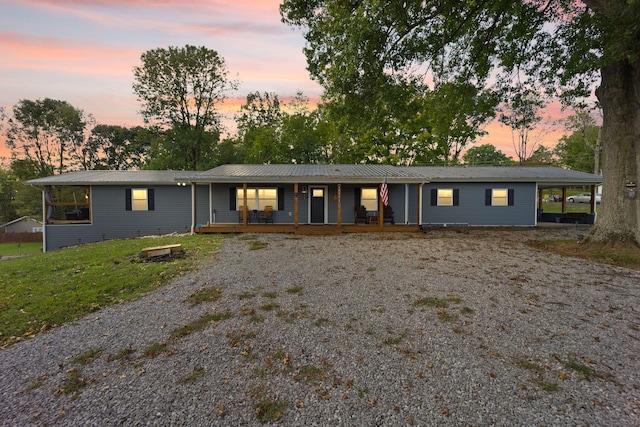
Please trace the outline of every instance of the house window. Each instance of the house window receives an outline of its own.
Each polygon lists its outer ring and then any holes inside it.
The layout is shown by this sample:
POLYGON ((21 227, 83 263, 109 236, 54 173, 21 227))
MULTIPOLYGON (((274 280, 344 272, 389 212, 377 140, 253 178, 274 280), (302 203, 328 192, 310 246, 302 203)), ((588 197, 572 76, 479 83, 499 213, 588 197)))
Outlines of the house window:
POLYGON ((148 210, 148 196, 147 189, 132 189, 132 210, 148 210))
POLYGON ((459 189, 441 189, 431 188, 431 206, 459 206, 459 189))
POLYGON ((438 189, 437 192, 437 205, 440 206, 453 206, 453 189, 438 189))
POLYGON ((126 210, 131 211, 149 211, 154 210, 154 189, 148 188, 127 188, 125 198, 126 210))
POLYGON ((514 189, 486 189, 485 198, 485 206, 514 206, 514 189))
MULTIPOLYGON (((266 206, 272 206, 274 210, 278 210, 278 188, 247 188, 246 192, 247 196, 247 208, 250 210, 264 210, 266 206)), ((240 210, 240 208, 244 203, 244 188, 236 188, 236 210, 240 210)))
POLYGON ((371 188, 361 188, 361 204, 365 207, 367 211, 378 211, 378 191, 376 187, 371 188))
POLYGON ((508 190, 506 189, 492 189, 492 197, 491 202, 492 206, 508 206, 508 190))

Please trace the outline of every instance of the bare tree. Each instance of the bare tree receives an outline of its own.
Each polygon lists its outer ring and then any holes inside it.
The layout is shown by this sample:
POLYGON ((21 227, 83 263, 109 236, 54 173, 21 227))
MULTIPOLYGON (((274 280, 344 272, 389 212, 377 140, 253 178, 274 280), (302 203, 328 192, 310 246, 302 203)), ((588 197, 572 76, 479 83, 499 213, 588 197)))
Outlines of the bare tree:
POLYGON ((499 120, 511 129, 512 133, 512 142, 514 150, 520 164, 524 164, 527 160, 537 149, 539 142, 533 136, 533 132, 537 125, 541 122, 542 118, 540 111, 546 106, 546 102, 540 92, 532 88, 519 84, 514 90, 513 94, 505 104, 499 116, 499 120))

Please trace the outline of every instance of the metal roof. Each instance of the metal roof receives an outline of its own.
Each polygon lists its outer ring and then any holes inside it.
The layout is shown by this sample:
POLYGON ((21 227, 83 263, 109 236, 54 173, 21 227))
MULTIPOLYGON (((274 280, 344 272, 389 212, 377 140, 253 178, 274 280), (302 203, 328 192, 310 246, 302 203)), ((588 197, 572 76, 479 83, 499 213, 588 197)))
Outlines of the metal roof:
POLYGON ((546 166, 421 166, 399 167, 388 165, 360 164, 341 164, 307 165, 279 164, 255 165, 236 164, 220 166, 204 172, 186 171, 79 171, 30 180, 26 183, 37 186, 48 185, 172 185, 179 182, 214 183, 236 183, 240 182, 257 183, 368 183, 382 182, 385 178, 390 183, 414 183, 467 181, 486 182, 535 182, 542 186, 585 185, 600 184, 603 178, 599 175, 546 166))
POLYGON ((164 185, 175 184, 177 178, 190 172, 180 171, 157 171, 151 170, 135 171, 131 170, 123 171, 101 171, 77 171, 26 181, 27 184, 38 186, 45 185, 147 185, 164 185))
POLYGON ((306 182, 341 183, 362 183, 381 182, 386 178, 389 183, 414 183, 423 182, 423 177, 415 174, 409 169, 405 170, 391 165, 361 164, 306 164, 302 165, 290 164, 277 164, 257 165, 238 164, 234 165, 223 165, 210 170, 185 176, 191 182, 260 182, 283 183, 306 182))
POLYGON ((488 182, 536 182, 545 186, 556 185, 566 185, 575 184, 579 185, 598 184, 602 182, 602 176, 583 172, 548 166, 427 166, 421 167, 403 167, 423 176, 430 182, 448 182, 465 181, 488 182))

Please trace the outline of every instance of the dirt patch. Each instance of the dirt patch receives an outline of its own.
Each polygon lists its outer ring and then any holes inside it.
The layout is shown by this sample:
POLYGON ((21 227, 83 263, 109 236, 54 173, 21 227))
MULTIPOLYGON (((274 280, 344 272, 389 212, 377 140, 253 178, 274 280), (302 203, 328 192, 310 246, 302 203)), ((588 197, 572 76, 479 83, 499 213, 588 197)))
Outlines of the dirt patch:
POLYGON ((565 241, 549 240, 537 241, 533 240, 528 243, 538 249, 550 251, 565 256, 574 257, 636 270, 640 270, 640 248, 634 245, 622 242, 601 243, 574 241, 565 241))

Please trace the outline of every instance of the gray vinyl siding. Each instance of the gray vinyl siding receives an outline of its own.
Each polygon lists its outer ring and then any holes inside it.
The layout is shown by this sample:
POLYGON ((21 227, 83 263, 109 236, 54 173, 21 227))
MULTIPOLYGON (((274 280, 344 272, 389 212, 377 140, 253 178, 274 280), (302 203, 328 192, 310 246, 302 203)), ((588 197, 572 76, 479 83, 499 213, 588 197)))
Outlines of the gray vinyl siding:
POLYGON ((342 223, 355 223, 355 210, 356 206, 355 195, 355 188, 361 188, 361 186, 349 185, 342 185, 341 188, 342 213, 341 218, 342 223))
MULTIPOLYGON (((197 185, 196 202, 197 208, 196 210, 195 225, 200 224, 205 224, 210 222, 209 191, 209 185, 207 184, 205 185, 197 185)), ((188 203, 191 203, 191 200, 189 199, 188 203)))
MULTIPOLYGON (((409 224, 418 224, 418 185, 414 184, 408 184, 408 211, 407 220, 409 224)), ((395 216, 396 223, 400 223, 403 222, 405 217, 404 212, 402 217, 395 216)))
POLYGON ((405 224, 405 192, 406 188, 405 184, 388 184, 389 194, 389 206, 392 208, 394 216, 394 222, 397 224, 405 224))
POLYGON ((216 184, 212 186, 211 194, 212 200, 212 222, 219 223, 238 223, 238 212, 234 209, 230 209, 230 188, 236 188, 238 185, 220 185, 216 184))
POLYGON ((293 216, 293 212, 294 202, 295 196, 293 192, 293 184, 288 184, 284 185, 278 185, 278 188, 284 188, 284 206, 279 206, 278 211, 273 213, 273 222, 280 224, 292 224, 296 221, 293 216))
MULTIPOLYGON (((212 210, 211 223, 239 223, 239 218, 238 212, 234 206, 233 210, 230 195, 231 189, 236 189, 242 186, 241 182, 237 184, 213 184, 211 190, 211 206, 212 210)), ((273 213, 274 223, 287 224, 294 224, 294 193, 292 184, 284 184, 262 183, 258 185, 248 185, 248 188, 284 188, 284 204, 278 206, 278 210, 273 213)), ((300 213, 300 218, 303 218, 303 212, 306 216, 306 208, 301 194, 299 203, 300 213)), ((207 208, 209 207, 207 198, 207 208)))
POLYGON ((531 226, 536 224, 536 185, 532 183, 502 183, 496 182, 484 183, 440 182, 425 184, 423 188, 423 205, 422 223, 426 225, 432 224, 436 225, 445 224, 460 224, 490 226, 531 226), (486 189, 514 189, 514 206, 485 206, 485 193, 486 189), (459 206, 431 206, 431 189, 459 189, 459 206))
POLYGON ((162 235, 175 232, 184 233, 190 231, 191 219, 191 187, 165 186, 91 186, 91 224, 46 224, 45 242, 47 250, 52 250, 62 247, 113 239, 134 237, 150 235, 162 235), (155 205, 153 211, 127 211, 125 203, 125 188, 153 188, 155 205))

